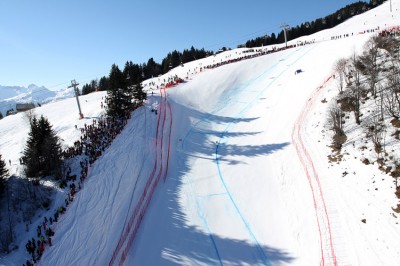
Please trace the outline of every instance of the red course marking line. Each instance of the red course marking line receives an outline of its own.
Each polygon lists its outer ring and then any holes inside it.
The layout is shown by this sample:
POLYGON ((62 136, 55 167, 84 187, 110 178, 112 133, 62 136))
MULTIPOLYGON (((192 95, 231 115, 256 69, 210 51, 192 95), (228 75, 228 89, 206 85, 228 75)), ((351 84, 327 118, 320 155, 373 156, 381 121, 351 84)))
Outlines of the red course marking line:
POLYGON ((314 205, 317 221, 320 239, 321 257, 321 265, 325 265, 325 257, 324 253, 323 242, 326 242, 326 239, 323 239, 321 228, 321 223, 324 224, 325 222, 329 233, 329 241, 331 257, 335 266, 337 265, 337 261, 334 249, 331 230, 330 222, 322 190, 322 187, 316 170, 313 162, 304 144, 300 133, 301 127, 317 96, 325 85, 330 80, 332 76, 331 76, 326 79, 322 85, 315 90, 307 102, 301 113, 299 117, 296 121, 292 133, 292 142, 295 146, 296 151, 306 173, 312 193, 314 205), (322 207, 323 212, 322 217, 320 212, 322 207), (312 169, 313 176, 309 175, 312 169), (316 186, 313 186, 313 182, 316 182, 316 186), (309 171, 309 165, 311 165, 311 169, 309 171))
MULTIPOLYGON (((165 127, 166 116, 167 116, 165 104, 160 103, 160 113, 159 120, 162 113, 164 114, 161 130, 161 144, 160 142, 161 150, 157 148, 157 155, 159 150, 160 152, 161 162, 160 166, 160 170, 158 173, 156 180, 153 184, 150 191, 149 197, 147 197, 145 204, 141 211, 137 222, 132 233, 129 238, 126 246, 121 255, 119 266, 123 265, 126 259, 126 257, 130 249, 141 222, 144 216, 148 206, 151 200, 156 187, 160 180, 161 176, 163 172, 163 167, 162 163, 163 159, 163 142, 165 127)), ((164 176, 163 178, 165 182, 168 170, 170 151, 170 143, 172 128, 172 113, 171 106, 165 97, 164 101, 168 106, 170 117, 170 124, 168 140, 168 152, 166 165, 166 169, 164 172, 164 176)), ((150 179, 153 179, 155 171, 153 171, 150 179)), ((159 123, 158 121, 157 130, 157 137, 158 135, 159 123)), ((164 93, 166 97, 165 87, 164 93)), ((147 185, 146 187, 145 193, 147 190, 147 185)), ((162 95, 161 89, 160 94, 162 95)))
MULTIPOLYGON (((160 150, 162 159, 162 142, 161 145, 161 151, 158 144, 158 139, 160 124, 161 110, 164 106, 160 103, 160 114, 158 117, 156 133, 156 156, 154 165, 151 173, 144 190, 132 216, 129 221, 127 228, 121 236, 117 246, 113 253, 112 258, 109 263, 109 266, 113 265, 116 259, 119 252, 130 233, 133 223, 140 209, 141 209, 139 217, 136 223, 133 231, 128 240, 127 248, 125 248, 121 256, 121 259, 119 265, 123 264, 126 258, 127 253, 136 234, 151 198, 159 179, 162 169, 162 162, 160 172, 156 180, 151 189, 150 194, 146 194, 148 189, 153 180, 155 173, 157 169, 158 161, 158 154, 160 150), (146 196, 146 195, 150 195, 146 199, 145 206, 141 208, 146 196)), ((162 95, 161 88, 160 90, 160 95, 162 95)), ((165 121, 165 114, 163 120, 165 121)))
MULTIPOLYGON (((148 198, 147 196, 146 202, 139 217, 139 221, 135 227, 136 230, 132 233, 124 250, 122 253, 121 258, 119 265, 120 266, 122 266, 130 249, 137 231, 144 216, 148 206, 151 200, 155 190, 160 180, 161 176, 163 172, 163 142, 166 117, 167 113, 166 112, 166 108, 165 103, 163 105, 161 102, 161 106, 160 109, 162 109, 164 114, 161 133, 161 141, 160 145, 161 149, 159 150, 160 152, 161 160, 160 169, 157 176, 156 180, 153 184, 150 193, 148 198)), ((164 102, 167 102, 166 100, 166 96, 165 87, 164 89, 164 93, 165 97, 164 102)), ((161 115, 162 110, 160 110, 160 117, 161 115)), ((164 177, 166 174, 166 172, 164 172, 164 177)), ((160 93, 161 95, 161 90, 160 93)))

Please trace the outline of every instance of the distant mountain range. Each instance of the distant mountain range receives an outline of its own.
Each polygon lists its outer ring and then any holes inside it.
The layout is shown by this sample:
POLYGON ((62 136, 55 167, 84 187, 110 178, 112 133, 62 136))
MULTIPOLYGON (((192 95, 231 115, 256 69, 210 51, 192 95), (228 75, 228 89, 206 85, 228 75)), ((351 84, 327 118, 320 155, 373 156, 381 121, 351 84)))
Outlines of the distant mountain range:
POLYGON ((27 87, 13 86, 0 86, 0 112, 5 116, 6 112, 11 109, 15 109, 17 103, 33 103, 37 106, 43 104, 56 101, 62 99, 69 98, 74 96, 74 92, 73 88, 68 88, 57 91, 52 91, 43 86, 40 87, 32 84, 27 87))

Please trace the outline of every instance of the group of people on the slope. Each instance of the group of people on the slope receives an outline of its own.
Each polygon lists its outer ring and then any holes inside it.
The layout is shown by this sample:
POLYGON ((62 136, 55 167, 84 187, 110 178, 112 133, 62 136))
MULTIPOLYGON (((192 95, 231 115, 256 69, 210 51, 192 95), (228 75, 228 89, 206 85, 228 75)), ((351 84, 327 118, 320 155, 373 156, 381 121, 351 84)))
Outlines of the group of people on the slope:
POLYGON ((83 152, 85 156, 89 157, 89 162, 90 166, 99 156, 101 156, 105 149, 109 147, 111 143, 126 125, 128 120, 130 117, 130 112, 124 116, 118 117, 108 117, 97 120, 93 120, 92 125, 85 125, 84 132, 77 144, 79 150, 83 152))
POLYGON ((394 26, 396 27, 391 27, 381 31, 379 34, 380 36, 384 37, 393 36, 391 37, 399 36, 400 34, 400 26, 394 26))
MULTIPOLYGON (((352 36, 354 36, 354 32, 350 33, 352 34, 348 33, 334 36, 331 36, 331 40, 336 40, 349 37, 352 36)), ((378 25, 377 28, 364 30, 357 33, 357 34, 374 33, 375 31, 379 31, 380 27, 378 25)))
POLYGON ((72 158, 76 156, 81 156, 80 166, 81 170, 79 180, 76 186, 77 176, 75 175, 71 175, 71 169, 68 167, 64 181, 65 183, 69 184, 69 191, 66 196, 64 205, 59 207, 55 212, 53 216, 49 218, 45 217, 41 225, 37 226, 37 239, 32 237, 26 244, 26 249, 31 258, 26 261, 22 266, 33 266, 39 261, 45 249, 46 245, 52 246, 52 237, 54 234, 53 225, 58 222, 60 215, 65 213, 66 209, 73 200, 76 193, 82 189, 82 185, 85 179, 88 175, 88 167, 93 164, 96 160, 105 150, 122 130, 126 124, 132 113, 127 111, 126 115, 118 117, 107 117, 97 120, 93 120, 91 125, 84 125, 84 128, 80 129, 82 134, 80 140, 76 141, 73 147, 66 149, 63 153, 64 158, 72 158))
POLYGON ((33 237, 27 242, 25 246, 28 253, 32 258, 31 260, 27 260, 25 265, 27 266, 34 265, 41 257, 45 249, 46 245, 52 246, 52 236, 54 235, 54 231, 51 227, 55 221, 56 223, 58 219, 58 213, 53 217, 49 218, 45 217, 41 225, 38 225, 37 230, 37 240, 33 237))

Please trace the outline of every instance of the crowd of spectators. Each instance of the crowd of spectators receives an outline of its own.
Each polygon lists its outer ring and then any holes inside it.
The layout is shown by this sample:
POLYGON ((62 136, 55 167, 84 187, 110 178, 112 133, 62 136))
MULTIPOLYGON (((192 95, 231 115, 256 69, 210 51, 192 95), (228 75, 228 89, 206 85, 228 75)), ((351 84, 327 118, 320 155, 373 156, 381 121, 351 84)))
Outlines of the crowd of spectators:
POLYGON ((41 224, 37 226, 36 232, 36 236, 28 240, 25 246, 26 250, 31 257, 22 266, 34 266, 40 259, 47 246, 52 246, 52 238, 55 234, 54 227, 59 220, 61 215, 65 213, 68 207, 74 200, 76 194, 82 189, 84 182, 88 175, 88 169, 104 152, 110 145, 115 138, 122 130, 130 117, 131 113, 127 112, 126 116, 114 117, 105 116, 98 119, 93 119, 89 125, 85 124, 83 128, 79 128, 75 126, 76 130, 80 130, 81 136, 79 140, 74 143, 73 147, 68 148, 63 151, 63 155, 65 159, 80 157, 80 176, 78 181, 77 174, 72 174, 70 166, 59 184, 62 189, 67 188, 64 204, 55 210, 53 215, 49 217, 45 216, 41 224))

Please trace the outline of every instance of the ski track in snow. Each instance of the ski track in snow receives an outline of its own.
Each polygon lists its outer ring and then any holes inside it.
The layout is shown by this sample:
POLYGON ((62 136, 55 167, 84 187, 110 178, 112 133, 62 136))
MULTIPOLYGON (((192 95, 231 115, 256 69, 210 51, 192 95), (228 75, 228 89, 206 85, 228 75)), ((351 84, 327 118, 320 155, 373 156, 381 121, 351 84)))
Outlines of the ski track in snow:
MULTIPOLYGON (((152 183, 154 177, 157 170, 158 162, 158 150, 159 152, 158 144, 158 140, 159 128, 161 116, 161 111, 157 120, 155 145, 156 153, 155 159, 152 171, 149 177, 143 192, 142 191, 141 197, 135 208, 133 213, 129 220, 128 225, 123 231, 121 235, 118 243, 114 251, 111 259, 109 263, 110 266, 114 264, 119 254, 121 249, 127 240, 128 238, 128 243, 131 242, 130 238, 135 235, 139 227, 140 222, 142 218, 142 213, 145 207, 142 207, 143 202, 146 202, 147 191, 152 183), (135 225, 132 233, 131 230, 133 225, 135 225), (137 222, 134 224, 135 220, 137 222), (136 216, 139 215, 139 218, 136 216)), ((120 258, 120 262, 124 261, 126 257, 126 253, 124 251, 120 258)))
POLYGON ((161 178, 166 181, 169 162, 170 150, 170 141, 172 130, 172 110, 170 105, 167 100, 166 88, 160 88, 160 95, 161 99, 159 107, 159 113, 157 121, 155 146, 156 152, 155 160, 152 172, 151 172, 141 197, 128 223, 128 227, 124 228, 117 245, 110 260, 109 265, 123 265, 129 252, 131 249, 136 235, 150 203, 154 192, 161 178), (169 119, 168 142, 165 152, 164 145, 165 125, 167 118, 167 111, 169 114, 169 119), (163 172, 163 155, 166 151, 165 169, 163 172), (159 142, 159 134, 162 136, 159 142), (153 180, 156 175, 156 177, 153 184, 153 180), (131 229, 134 224, 133 231, 131 229), (120 252, 122 255, 118 256, 120 252), (161 125, 159 124, 162 119, 161 125), (164 92, 164 98, 162 95, 164 92), (159 160, 160 162, 158 167, 159 160))
MULTIPOLYGON (((218 171, 218 175, 228 195, 238 214, 245 225, 257 247, 263 260, 267 265, 271 265, 267 256, 262 248, 253 231, 250 224, 244 216, 240 210, 226 183, 223 172, 222 172, 219 160, 219 156, 218 152, 220 145, 227 143, 223 141, 227 133, 233 128, 234 124, 230 122, 226 127, 219 139, 216 145, 215 153, 216 163, 218 171)), ((287 65, 285 69, 280 73, 263 89, 242 109, 235 116, 236 118, 240 118, 244 116, 245 112, 255 104, 255 102, 259 100, 261 95, 272 85, 277 81, 279 77, 286 73, 289 68, 298 61, 302 58, 316 46, 312 45, 301 55, 296 58, 296 60, 287 65)), ((254 80, 247 85, 249 86, 258 79, 267 74, 269 70, 259 76, 254 80)), ((285 62, 293 56, 298 51, 303 49, 300 48, 290 55, 285 58, 285 62)), ((276 68, 275 64, 272 69, 276 68)), ((246 88, 244 86, 243 90, 246 88)))
POLYGON ((343 238, 339 222, 336 217, 331 217, 338 213, 335 207, 327 203, 329 200, 329 195, 324 194, 323 191, 325 186, 320 178, 314 162, 304 142, 303 137, 306 137, 304 128, 308 117, 318 96, 320 95, 323 89, 332 79, 333 75, 331 74, 310 96, 294 125, 292 132, 292 141, 307 177, 313 197, 315 212, 320 240, 321 265, 348 265, 346 252, 344 248, 343 238))
MULTIPOLYGON (((128 209, 127 214, 125 218, 124 224, 121 231, 120 235, 120 239, 123 238, 123 234, 126 229, 126 228, 128 221, 129 215, 131 212, 132 205, 134 198, 135 192, 136 194, 137 185, 143 174, 144 165, 148 158, 148 156, 146 156, 145 150, 143 150, 143 154, 142 156, 143 160, 140 166, 140 169, 136 178, 131 195, 131 200, 130 200, 128 209)), ((146 129, 146 125, 145 123, 144 129, 146 129)), ((145 117, 146 116, 146 112, 144 112, 145 117)), ((146 117, 144 120, 146 124, 146 117)), ((146 136, 146 134, 143 135, 146 136)))
MULTIPOLYGON (((223 105, 212 112, 205 118, 197 122, 188 132, 185 136, 182 142, 182 149, 187 138, 190 138, 190 134, 194 132, 194 129, 199 128, 200 124, 211 123, 208 119, 211 115, 216 115, 230 104, 238 98, 238 94, 262 77, 268 74, 273 70, 277 68, 278 65, 283 63, 287 65, 284 70, 277 75, 267 86, 263 87, 261 91, 256 91, 256 95, 248 102, 244 102, 245 106, 240 109, 238 113, 232 116, 236 118, 242 118, 245 112, 249 109, 257 102, 262 94, 272 85, 294 64, 302 58, 316 46, 314 45, 309 45, 309 46, 297 48, 290 54, 271 66, 253 79, 246 82, 241 86, 229 90, 229 96, 227 101, 224 101, 223 105), (287 64, 288 60, 294 56, 303 49, 307 50, 304 53, 296 57, 294 61, 287 64)), ((262 258, 264 265, 272 265, 253 231, 251 225, 240 210, 235 200, 226 183, 223 172, 221 169, 218 150, 222 144, 223 146, 225 136, 234 125, 233 123, 229 123, 222 132, 215 146, 215 162, 218 173, 218 177, 224 188, 225 194, 229 199, 239 217, 257 248, 258 257, 262 258)), ((208 224, 207 217, 205 216, 198 198, 203 196, 196 195, 191 181, 189 181, 191 190, 195 199, 197 209, 199 216, 203 222, 203 224, 207 230, 213 247, 218 258, 220 265, 223 265, 223 257, 219 251, 211 229, 208 224)), ((214 196, 213 194, 207 197, 214 196)))

